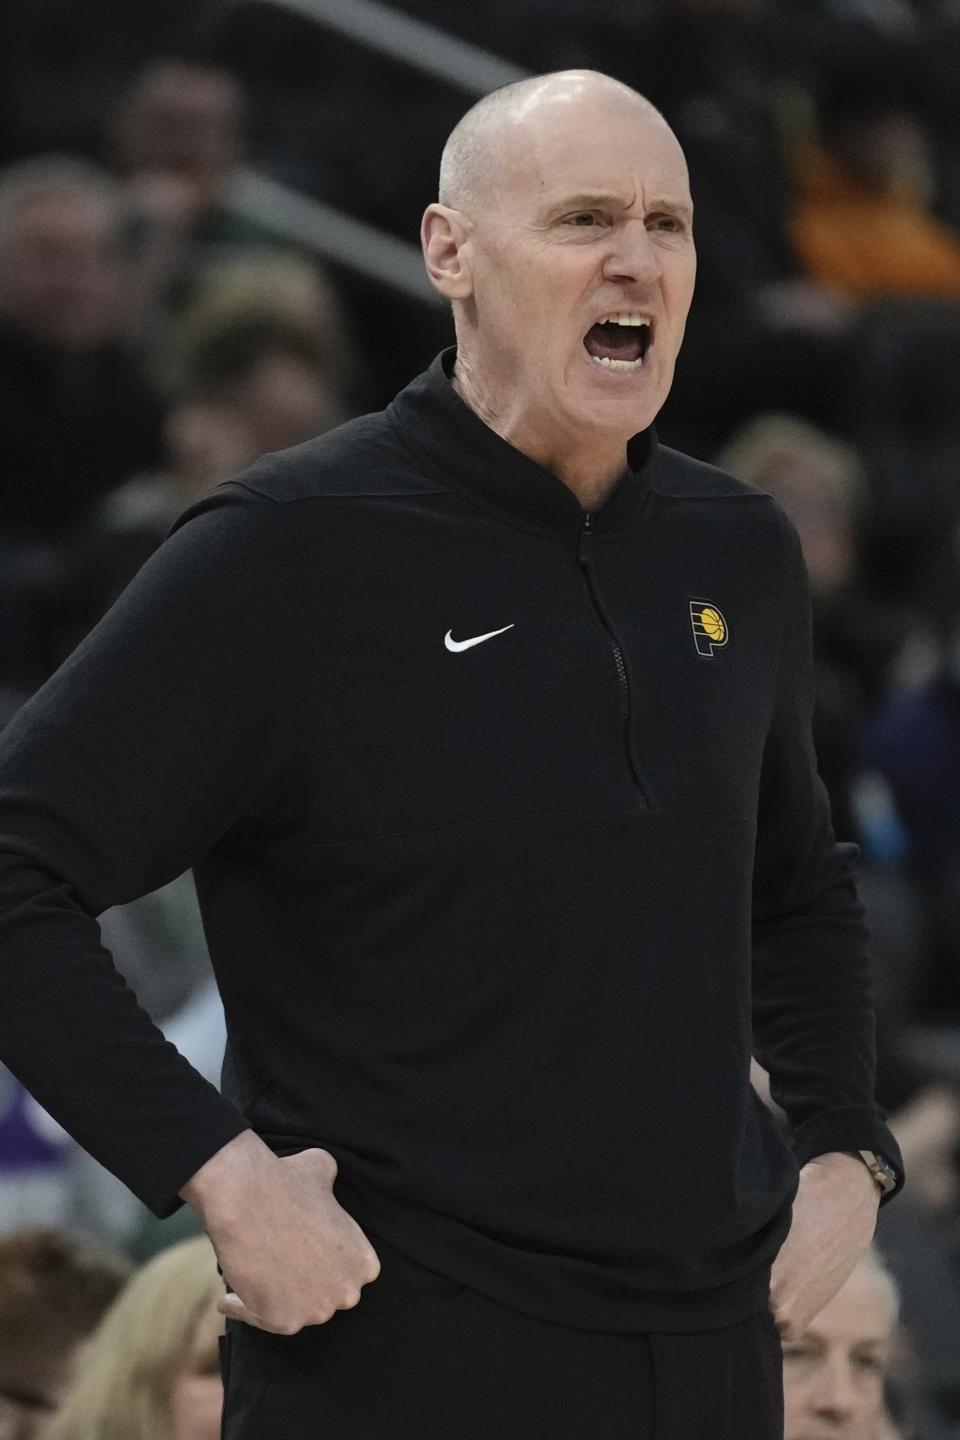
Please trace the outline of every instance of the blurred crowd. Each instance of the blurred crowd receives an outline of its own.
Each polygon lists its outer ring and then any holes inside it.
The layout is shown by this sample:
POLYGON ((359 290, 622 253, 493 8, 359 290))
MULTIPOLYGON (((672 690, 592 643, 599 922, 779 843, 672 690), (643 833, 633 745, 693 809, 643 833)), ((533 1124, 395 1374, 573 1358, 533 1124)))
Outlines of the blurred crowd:
MULTIPOLYGON (((121 1254, 36 1227, 0 1240, 0 1440, 219 1440, 224 1397, 219 1365, 219 1341, 225 1326, 216 1304, 224 1288, 210 1244, 202 1235, 169 1245, 134 1273, 121 1254)), ((813 1435, 842 1436, 852 1440, 903 1440, 912 1432, 903 1428, 904 1401, 890 1385, 890 1374, 904 1368, 898 1322, 900 1299, 896 1284, 876 1251, 866 1254, 844 1286, 803 1336, 784 1345, 785 1440, 809 1440, 813 1435)))
MULTIPOLYGON (((851 1281, 834 1329, 786 1353, 797 1440, 812 1433, 866 1440, 946 1440, 960 1435, 960 93, 960 4, 955 0, 667 0, 646 4, 516 0, 466 8, 445 0, 406 0, 395 8, 533 71, 588 64, 632 83, 662 108, 687 151, 697 212, 698 290, 673 393, 658 425, 661 438, 772 492, 799 530, 812 584, 817 675, 815 738, 839 836, 861 845, 864 892, 876 936, 881 1101, 890 1111, 911 1172, 908 1191, 881 1214, 878 1257, 851 1281), (869 1342, 845 1340, 865 1315, 887 1317, 869 1342)), ((120 5, 8 0, 0 16, 0 718, 2 725, 98 620, 184 507, 267 451, 295 444, 387 399, 453 336, 443 312, 362 275, 234 206, 230 181, 244 163, 409 243, 435 187, 441 143, 472 97, 280 8, 161 0, 144 16, 120 5)), ((0 1399, 34 1394, 22 1378, 28 1350, 38 1356, 37 1415, 71 1395, 51 1435, 95 1437, 98 1405, 141 1407, 128 1435, 203 1440, 209 1431, 149 1420, 148 1405, 213 1407, 215 1265, 189 1233, 185 1214, 160 1227, 0 1069, 0 1233, 0 1399), (162 1296, 182 1331, 151 1330, 155 1364, 137 1401, 103 1354, 132 1354, 151 1328, 136 1317, 162 1296), (127 1288, 125 1267, 161 1251, 127 1288)), ((206 1075, 217 1077, 224 1035, 189 876, 101 918, 106 941, 152 1016, 206 1075)))

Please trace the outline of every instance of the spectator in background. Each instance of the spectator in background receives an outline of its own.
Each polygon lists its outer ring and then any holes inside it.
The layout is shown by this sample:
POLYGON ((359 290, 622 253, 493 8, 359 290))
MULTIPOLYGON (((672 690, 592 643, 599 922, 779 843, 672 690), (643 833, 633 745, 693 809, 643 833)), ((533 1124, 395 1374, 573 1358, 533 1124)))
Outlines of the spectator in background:
POLYGON ((195 276, 193 296, 157 366, 159 381, 172 397, 165 427, 165 457, 161 468, 132 477, 92 509, 79 535, 65 589, 70 598, 56 653, 63 657, 96 622, 164 537, 178 515, 228 476, 238 473, 266 452, 291 446, 327 430, 349 417, 352 386, 358 367, 343 306, 336 289, 317 266, 288 253, 266 252, 253 256, 236 255, 206 265, 195 276))
POLYGON ((326 374, 326 385, 331 392, 330 413, 340 419, 350 414, 359 365, 352 332, 356 329, 354 317, 347 315, 340 292, 319 265, 288 252, 235 253, 204 264, 195 274, 190 302, 181 316, 169 350, 167 381, 182 388, 185 375, 189 376, 194 357, 219 333, 247 324, 273 322, 296 327, 308 335, 326 374))
POLYGON ((764 415, 747 424, 724 449, 716 462, 723 468, 773 495, 798 530, 809 577, 813 604, 816 693, 814 736, 821 773, 830 793, 835 827, 840 838, 859 838, 852 790, 861 765, 861 732, 869 709, 877 700, 917 633, 918 619, 903 608, 883 603, 867 590, 859 570, 859 543, 866 490, 862 464, 856 451, 805 422, 788 415, 764 415))
POLYGON ((899 56, 896 70, 882 73, 861 64, 855 71, 841 70, 824 89, 818 105, 819 144, 803 148, 795 158, 795 191, 789 229, 797 256, 807 274, 853 301, 886 295, 960 297, 960 238, 937 218, 932 208, 934 167, 929 136, 922 110, 904 82, 899 56))
POLYGON ((160 408, 132 355, 125 315, 128 274, 120 249, 123 209, 120 192, 107 175, 83 161, 57 156, 22 162, 0 173, 0 455, 0 682, 29 690, 49 673, 51 612, 71 527, 93 499, 160 456, 160 408))
MULTIPOLYGON (((180 396, 172 403, 166 425, 166 463, 160 471, 137 476, 115 490, 96 509, 78 543, 70 583, 70 619, 59 647, 64 656, 104 612, 164 537, 179 514, 226 478, 242 471, 266 453, 296 445, 333 427, 349 414, 341 385, 349 365, 347 345, 342 345, 343 364, 337 364, 339 327, 323 332, 308 308, 296 319, 264 304, 223 303, 226 296, 212 288, 208 301, 193 315, 188 353, 183 357, 180 396)), ((323 292, 323 282, 315 278, 314 302, 323 292)))
POLYGON ((857 513, 863 492, 862 466, 854 450, 804 422, 786 414, 761 416, 747 426, 725 449, 719 462, 775 497, 798 529, 813 594, 830 595, 848 586, 854 577, 856 566, 855 530, 857 513))
POLYGON ((802 126, 806 95, 837 55, 885 45, 903 7, 898 4, 776 3, 772 0, 668 0, 640 40, 632 18, 622 24, 621 52, 675 127, 689 159, 697 213, 698 297, 685 338, 685 360, 659 428, 667 442, 707 459, 756 413, 787 410, 836 434, 849 433, 859 311, 854 301, 809 270, 795 251, 789 204, 790 153, 783 139, 802 126))
MULTIPOLYGON (((927 899, 928 933, 920 1007, 923 1019, 960 1024, 960 978, 957 961, 960 951, 960 627, 958 623, 933 674, 920 684, 896 690, 879 705, 867 728, 865 742, 866 759, 888 782, 910 841, 912 864, 927 899)), ((960 1038, 956 1041, 954 1074, 960 1077, 960 1038)))
POLYGON ((218 1366, 218 1339, 224 1324, 215 1307, 224 1290, 212 1247, 204 1236, 173 1245, 149 1262, 128 1285, 94 1335, 47 1440, 219 1440, 223 1393, 218 1366))
POLYGON ((130 353, 126 306, 129 275, 122 256, 121 237, 124 216, 122 195, 110 178, 86 162, 67 157, 46 157, 16 164, 0 174, 0 441, 4 464, 0 519, 6 531, 36 538, 58 538, 92 498, 158 455, 159 408, 145 387, 130 353))
POLYGON ((41 1440, 69 1384, 80 1348, 129 1277, 129 1264, 115 1254, 80 1244, 53 1230, 31 1230, 0 1239, 0 1440, 41 1440))
POLYGON ((133 178, 134 184, 162 181, 171 187, 178 186, 190 213, 200 214, 219 203, 222 184, 239 159, 242 147, 243 97, 238 83, 227 73, 212 66, 171 58, 158 60, 139 73, 122 101, 115 125, 116 154, 121 169, 133 178))
POLYGON ((193 272, 219 250, 277 245, 277 236, 237 213, 229 204, 229 185, 243 151, 244 98, 238 82, 221 68, 187 59, 161 58, 137 75, 119 106, 110 139, 117 171, 125 178, 135 220, 135 242, 139 279, 139 302, 145 325, 155 321, 169 308, 177 308, 188 292, 193 272))
MULTIPOLYGON (((958 1031, 939 1026, 933 1033, 942 1043, 925 1051, 919 1044, 908 1047, 906 1057, 918 1074, 925 1066, 934 1073, 938 1056, 944 1074, 949 1070, 952 1047, 952 1083, 942 1079, 926 1084, 890 1121, 912 1168, 910 1193, 899 1215, 890 1213, 879 1220, 877 1241, 896 1279, 914 1353, 912 1385, 923 1420, 922 1440, 956 1440, 960 1415, 960 1372, 957 1343, 960 1332, 960 1087, 957 1068, 958 1031)), ((912 1032, 918 1041, 923 1032, 919 1030, 912 1032)))
POLYGON ((902 1071, 898 1035, 910 1010, 916 1007, 923 927, 922 898, 913 882, 901 871, 907 842, 889 792, 878 775, 865 771, 863 740, 869 717, 892 682, 930 662, 936 648, 925 617, 890 597, 861 564, 863 534, 869 522, 866 477, 858 451, 790 415, 763 415, 746 425, 720 454, 718 464, 774 496, 798 531, 809 578, 812 602, 815 676, 814 737, 820 774, 830 794, 833 822, 838 838, 859 842, 866 860, 858 882, 872 921, 880 1043, 880 1092, 887 1107, 898 1105, 912 1094, 918 1079, 902 1071))
POLYGON ((893 1440, 901 1434, 887 1412, 884 1396, 885 1379, 891 1362, 899 1305, 895 1284, 875 1250, 866 1253, 841 1289, 798 1339, 784 1342, 785 1440, 893 1440))

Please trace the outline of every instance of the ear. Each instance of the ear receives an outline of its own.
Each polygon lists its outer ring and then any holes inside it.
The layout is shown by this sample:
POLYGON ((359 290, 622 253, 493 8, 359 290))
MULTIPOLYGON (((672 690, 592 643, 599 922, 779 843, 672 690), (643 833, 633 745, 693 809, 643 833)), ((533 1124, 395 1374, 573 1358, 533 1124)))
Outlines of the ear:
POLYGON ((433 202, 425 211, 421 226, 421 241, 425 264, 429 278, 437 290, 448 300, 466 300, 472 293, 472 277, 464 247, 469 235, 469 229, 462 212, 433 202))

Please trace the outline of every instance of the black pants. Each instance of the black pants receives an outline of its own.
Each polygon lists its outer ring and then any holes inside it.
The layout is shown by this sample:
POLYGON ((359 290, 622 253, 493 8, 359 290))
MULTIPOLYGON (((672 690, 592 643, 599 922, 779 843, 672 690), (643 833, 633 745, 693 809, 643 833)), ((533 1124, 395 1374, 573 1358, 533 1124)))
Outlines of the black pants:
POLYGON ((364 1291, 359 1307, 291 1337, 276 1337, 230 1321, 222 1352, 225 1383, 224 1440, 783 1440, 781 1351, 772 1317, 765 1312, 726 1328, 689 1334, 622 1334, 577 1330, 530 1318, 411 1264, 397 1252, 371 1236, 382 1262, 381 1277, 364 1291))

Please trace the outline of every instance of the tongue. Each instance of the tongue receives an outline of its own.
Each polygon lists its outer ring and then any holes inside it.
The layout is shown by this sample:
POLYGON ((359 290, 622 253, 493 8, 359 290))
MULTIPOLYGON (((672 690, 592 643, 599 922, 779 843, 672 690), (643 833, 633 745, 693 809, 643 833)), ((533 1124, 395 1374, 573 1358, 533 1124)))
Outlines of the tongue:
POLYGON ((585 347, 590 355, 596 358, 607 358, 615 360, 635 361, 641 356, 641 346, 637 327, 619 326, 615 324, 595 324, 587 333, 584 342, 585 347))

